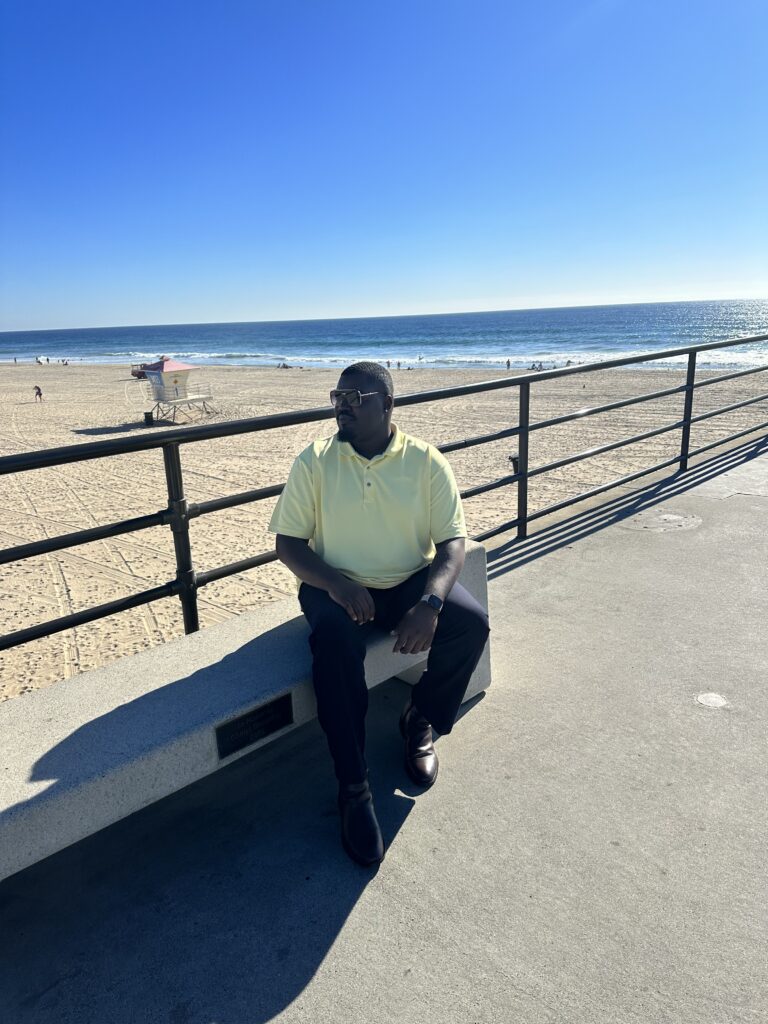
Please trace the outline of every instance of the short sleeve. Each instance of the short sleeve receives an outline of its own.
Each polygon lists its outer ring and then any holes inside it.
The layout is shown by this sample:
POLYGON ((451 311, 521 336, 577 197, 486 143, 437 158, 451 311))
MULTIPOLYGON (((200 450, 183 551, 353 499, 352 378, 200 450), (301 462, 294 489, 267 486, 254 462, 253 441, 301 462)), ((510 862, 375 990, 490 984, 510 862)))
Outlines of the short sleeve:
POLYGON ((315 500, 311 466, 306 462, 303 452, 294 462, 286 484, 279 498, 269 523, 268 530, 272 533, 309 540, 315 533, 316 519, 315 500))
POLYGON ((458 488, 450 465, 443 455, 436 449, 431 449, 430 510, 430 532, 432 541, 436 544, 449 539, 467 536, 463 510, 458 488))

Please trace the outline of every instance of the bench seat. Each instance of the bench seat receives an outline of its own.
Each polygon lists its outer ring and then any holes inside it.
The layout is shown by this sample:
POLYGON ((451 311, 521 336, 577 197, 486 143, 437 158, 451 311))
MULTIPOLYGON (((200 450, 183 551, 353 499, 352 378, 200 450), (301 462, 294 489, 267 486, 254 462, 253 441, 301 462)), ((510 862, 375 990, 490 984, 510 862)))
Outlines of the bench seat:
MULTIPOLYGON (((198 780, 316 716, 307 625, 295 597, 270 604, 217 625, 0 704, 0 878, 4 878, 198 780)), ((428 656, 393 653, 390 634, 379 633, 370 640, 366 657, 366 676, 369 688, 396 676, 414 685, 423 670, 428 656)), ((485 548, 469 541, 461 582, 484 607, 488 607, 485 548)), ((490 684, 490 654, 487 646, 465 695, 465 702, 490 684)))

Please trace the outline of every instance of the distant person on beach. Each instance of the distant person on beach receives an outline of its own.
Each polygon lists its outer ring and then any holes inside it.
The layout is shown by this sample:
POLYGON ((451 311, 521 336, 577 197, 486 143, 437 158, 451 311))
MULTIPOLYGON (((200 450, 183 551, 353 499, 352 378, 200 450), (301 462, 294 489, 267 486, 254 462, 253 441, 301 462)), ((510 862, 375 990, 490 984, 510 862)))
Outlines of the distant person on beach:
POLYGON ((470 679, 485 645, 489 629, 486 610, 456 581, 464 562, 466 530, 460 496, 448 461, 433 445, 404 433, 391 420, 394 402, 392 377, 383 365, 361 361, 344 369, 331 396, 338 433, 312 443, 295 460, 268 527, 276 536, 276 556, 299 578, 299 602, 311 628, 312 674, 320 724, 327 739, 336 774, 343 846, 351 858, 367 867, 383 860, 384 845, 374 808, 364 751, 368 695, 364 667, 366 641, 375 626, 395 637, 393 650, 408 654, 430 651, 426 669, 399 717, 406 771, 418 787, 429 788, 439 772, 432 730, 449 734, 470 679))
POLYGON ((399 361, 397 361, 397 369, 400 370, 401 368, 401 362, 399 361))
POLYGON ((507 359, 506 362, 506 368, 508 371, 511 367, 511 364, 510 359, 507 359))
POLYGON ((34 386, 34 393, 36 402, 38 401, 43 402, 43 396, 42 389, 38 386, 34 386))

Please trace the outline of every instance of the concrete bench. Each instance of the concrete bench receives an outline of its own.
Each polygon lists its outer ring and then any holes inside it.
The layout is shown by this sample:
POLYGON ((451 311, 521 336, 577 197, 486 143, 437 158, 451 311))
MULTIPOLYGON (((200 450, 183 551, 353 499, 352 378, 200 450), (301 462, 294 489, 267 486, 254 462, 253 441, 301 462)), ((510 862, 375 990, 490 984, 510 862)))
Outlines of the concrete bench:
MULTIPOLYGON (((4 878, 198 780, 316 716, 307 626, 295 599, 286 599, 51 686, 0 704, 0 878, 4 878)), ((379 633, 370 641, 366 657, 366 675, 369 688, 396 676, 414 685, 423 670, 427 656, 393 653, 390 634, 379 633)), ((486 557, 483 546, 469 541, 461 582, 487 609, 486 557)), ((490 654, 487 646, 465 695, 465 702, 490 684, 490 654)))

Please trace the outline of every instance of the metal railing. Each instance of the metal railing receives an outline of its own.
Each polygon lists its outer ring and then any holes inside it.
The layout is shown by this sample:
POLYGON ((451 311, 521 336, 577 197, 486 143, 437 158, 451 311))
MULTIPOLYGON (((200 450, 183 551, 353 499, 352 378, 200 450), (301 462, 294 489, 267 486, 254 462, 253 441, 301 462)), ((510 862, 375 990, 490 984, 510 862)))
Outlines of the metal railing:
MULTIPOLYGON (((655 352, 636 356, 405 395, 397 398, 398 407, 508 388, 519 388, 519 423, 514 427, 438 446, 441 452, 447 453, 517 436, 519 446, 513 473, 461 492, 464 499, 517 483, 517 516, 473 538, 480 541, 516 528, 519 538, 526 537, 529 523, 634 480, 677 464, 685 472, 690 458, 768 427, 768 420, 690 451, 691 425, 768 399, 768 393, 693 416, 693 402, 695 389, 768 370, 768 364, 696 381, 696 362, 698 352, 768 341, 768 334, 751 337, 655 352), (530 389, 539 382, 675 357, 688 355, 686 384, 530 423, 530 389), (529 468, 529 436, 533 432, 633 405, 676 395, 684 395, 682 417, 672 423, 535 467, 529 468), (528 509, 528 480, 577 462, 672 431, 680 431, 680 454, 529 514, 528 509)), ((176 557, 176 578, 159 586, 8 634, 0 638, 0 651, 170 596, 180 597, 186 634, 199 630, 197 590, 212 582, 276 560, 274 550, 203 572, 194 571, 188 525, 193 518, 280 495, 284 483, 193 504, 185 498, 180 453, 180 445, 329 419, 334 416, 333 408, 322 408, 208 425, 177 428, 119 440, 102 441, 0 457, 0 476, 158 448, 162 449, 168 496, 168 507, 150 514, 0 550, 0 565, 161 525, 171 527, 176 557)))

